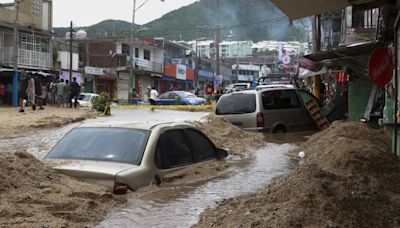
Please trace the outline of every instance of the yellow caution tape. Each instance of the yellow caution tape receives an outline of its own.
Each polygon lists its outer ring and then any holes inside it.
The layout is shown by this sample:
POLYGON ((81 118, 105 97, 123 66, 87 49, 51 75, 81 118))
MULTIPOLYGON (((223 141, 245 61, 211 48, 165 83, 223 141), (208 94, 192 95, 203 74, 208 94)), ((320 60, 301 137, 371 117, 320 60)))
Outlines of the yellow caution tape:
POLYGON ((213 105, 157 105, 153 106, 147 105, 118 105, 116 106, 112 106, 112 108, 129 109, 163 109, 182 110, 203 110, 208 111, 213 109, 213 105))

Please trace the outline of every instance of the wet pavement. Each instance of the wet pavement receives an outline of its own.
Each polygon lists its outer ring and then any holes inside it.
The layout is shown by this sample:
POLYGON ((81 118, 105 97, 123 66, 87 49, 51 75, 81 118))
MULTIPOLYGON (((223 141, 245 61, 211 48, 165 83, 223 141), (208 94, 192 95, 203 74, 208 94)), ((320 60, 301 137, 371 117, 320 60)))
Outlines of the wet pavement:
MULTIPOLYGON (((230 162, 235 163, 235 169, 204 183, 199 183, 195 186, 191 185, 176 187, 164 187, 154 192, 137 197, 129 199, 127 205, 112 212, 98 227, 189 227, 198 222, 199 216, 207 207, 213 207, 221 200, 243 194, 254 192, 265 186, 275 178, 285 174, 294 167, 288 155, 289 151, 294 148, 297 143, 305 141, 307 136, 314 132, 300 132, 302 133, 278 134, 266 134, 266 147, 254 152, 250 158, 243 160, 237 160, 231 159, 230 162)), ((21 148, 26 150, 41 159, 45 156, 50 149, 55 145, 60 138, 73 128, 82 124, 88 125, 109 124, 131 122, 154 122, 191 121, 200 119, 205 113, 162 110, 150 111, 146 109, 137 109, 133 110, 115 109, 112 116, 86 120, 81 123, 72 124, 61 128, 42 130, 31 135, 10 139, 0 139, 0 150, 21 148)))

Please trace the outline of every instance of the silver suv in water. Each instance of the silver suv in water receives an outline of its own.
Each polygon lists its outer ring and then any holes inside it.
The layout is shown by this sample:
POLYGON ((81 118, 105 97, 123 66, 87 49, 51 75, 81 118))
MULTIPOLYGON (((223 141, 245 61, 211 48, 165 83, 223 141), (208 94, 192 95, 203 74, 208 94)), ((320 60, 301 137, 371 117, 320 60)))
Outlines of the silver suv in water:
POLYGON ((246 130, 272 132, 300 131, 317 129, 315 124, 312 119, 305 106, 305 102, 309 101, 309 99, 317 99, 307 91, 293 88, 266 88, 266 89, 242 91, 224 95, 218 101, 216 109, 216 114, 225 118, 233 124, 246 130))

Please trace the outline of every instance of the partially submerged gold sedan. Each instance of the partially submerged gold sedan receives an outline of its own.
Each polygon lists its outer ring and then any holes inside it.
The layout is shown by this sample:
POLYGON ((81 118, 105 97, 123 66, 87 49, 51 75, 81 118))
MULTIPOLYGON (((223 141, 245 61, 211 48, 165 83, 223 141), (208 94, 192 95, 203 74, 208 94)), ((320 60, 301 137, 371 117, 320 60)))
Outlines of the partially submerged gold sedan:
POLYGON ((225 158, 228 154, 225 150, 217 148, 208 137, 191 124, 185 123, 164 123, 160 124, 127 124, 122 126, 92 127, 81 127, 75 128, 65 135, 48 154, 44 159, 55 161, 57 165, 53 168, 65 174, 92 183, 107 187, 116 194, 125 194, 129 188, 133 190, 148 185, 153 182, 160 183, 165 175, 195 164, 212 160, 225 158))

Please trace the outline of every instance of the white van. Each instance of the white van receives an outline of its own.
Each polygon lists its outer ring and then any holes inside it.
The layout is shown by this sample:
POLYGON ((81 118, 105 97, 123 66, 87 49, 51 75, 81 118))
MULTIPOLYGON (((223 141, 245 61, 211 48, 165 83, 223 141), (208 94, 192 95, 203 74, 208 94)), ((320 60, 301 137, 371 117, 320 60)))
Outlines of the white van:
POLYGON ((296 131, 313 130, 317 128, 306 108, 304 103, 310 99, 317 99, 307 91, 291 88, 267 88, 259 90, 251 90, 236 92, 222 96, 217 103, 216 114, 225 118, 233 124, 246 130, 269 132, 279 132, 296 131))

